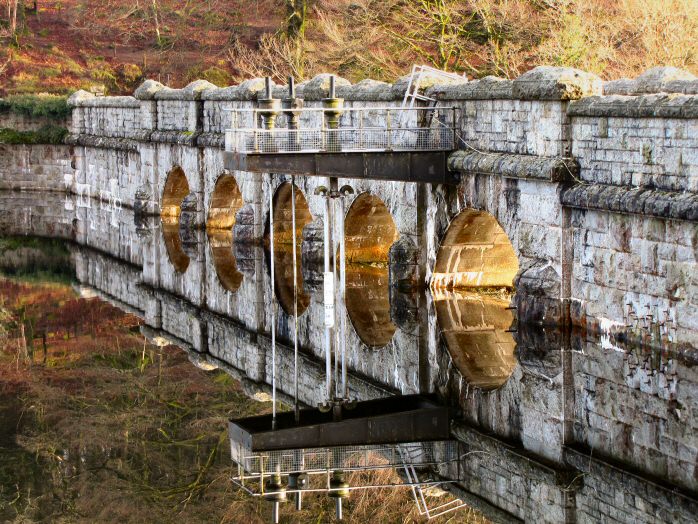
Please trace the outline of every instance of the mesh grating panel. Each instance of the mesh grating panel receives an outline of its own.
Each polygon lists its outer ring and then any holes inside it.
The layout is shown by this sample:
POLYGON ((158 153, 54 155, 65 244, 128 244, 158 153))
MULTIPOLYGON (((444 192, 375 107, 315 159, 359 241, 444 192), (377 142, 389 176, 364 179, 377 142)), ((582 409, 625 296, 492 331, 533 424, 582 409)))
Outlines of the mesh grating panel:
POLYGON ((397 108, 363 108, 344 110, 337 129, 331 129, 326 126, 321 109, 307 109, 299 111, 299 129, 289 129, 287 116, 276 116, 274 129, 264 129, 261 123, 263 111, 255 110, 233 110, 233 127, 226 132, 226 150, 241 153, 354 152, 377 151, 434 151, 451 150, 455 148, 455 110, 451 108, 415 109, 404 110, 397 108))

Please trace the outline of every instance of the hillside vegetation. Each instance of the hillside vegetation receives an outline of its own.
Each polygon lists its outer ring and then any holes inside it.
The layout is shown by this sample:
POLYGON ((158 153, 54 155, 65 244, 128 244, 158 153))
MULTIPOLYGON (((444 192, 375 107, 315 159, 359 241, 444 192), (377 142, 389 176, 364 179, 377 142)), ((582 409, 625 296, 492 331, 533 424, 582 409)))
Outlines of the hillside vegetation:
POLYGON ((223 86, 251 76, 270 75, 280 80, 290 73, 302 80, 322 71, 333 71, 353 81, 368 77, 390 81, 404 74, 413 63, 423 63, 477 77, 492 74, 511 78, 538 64, 573 66, 594 72, 605 78, 631 77, 654 65, 674 65, 698 74, 698 0, 262 0, 251 2, 240 0, 37 0, 3 0, 7 9, 0 10, 0 95, 34 92, 64 93, 80 87, 104 86, 109 94, 129 92, 147 76, 177 88, 198 77, 223 86))

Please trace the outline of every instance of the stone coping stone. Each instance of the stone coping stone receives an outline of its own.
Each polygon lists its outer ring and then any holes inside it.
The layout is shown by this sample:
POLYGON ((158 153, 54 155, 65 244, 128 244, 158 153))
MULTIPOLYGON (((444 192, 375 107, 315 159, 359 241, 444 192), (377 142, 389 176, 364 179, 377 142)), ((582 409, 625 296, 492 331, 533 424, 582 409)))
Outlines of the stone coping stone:
POLYGON ((206 132, 199 135, 197 139, 197 146, 206 147, 212 147, 222 149, 224 149, 225 145, 225 133, 206 132))
POLYGON ((690 95, 661 93, 637 96, 614 95, 608 96, 595 96, 576 101, 570 103, 567 109, 568 116, 611 117, 693 119, 698 118, 698 95, 690 95))
POLYGON ((529 100, 573 100, 588 96, 598 95, 602 93, 603 84, 600 78, 594 74, 572 68, 548 66, 539 66, 521 75, 513 80, 512 94, 514 99, 529 100))
POLYGON ((147 79, 136 89, 134 93, 134 97, 140 100, 154 100, 156 93, 167 88, 161 83, 151 79, 147 79))
MULTIPOLYGON (((79 107, 88 100, 96 98, 94 94, 83 90, 78 90, 71 94, 67 101, 67 105, 70 107, 79 107)), ((108 97, 101 97, 104 98, 110 98, 108 97)))
POLYGON ((150 135, 150 141, 158 143, 167 143, 190 146, 196 146, 199 134, 199 132, 180 131, 153 131, 150 135))
POLYGON ((547 157, 517 154, 470 151, 458 151, 448 156, 448 170, 469 174, 475 173, 512 178, 533 179, 554 182, 570 182, 579 174, 579 165, 576 159, 556 157, 547 157))
POLYGON ((107 137, 88 135, 81 135, 71 134, 66 137, 65 142, 68 145, 77 145, 89 147, 120 150, 138 152, 140 148, 140 140, 131 138, 121 138, 107 137))
POLYGON ((85 98, 79 102, 79 107, 92 107, 97 108, 101 107, 108 108, 127 108, 140 109, 140 101, 134 97, 130 96, 110 96, 108 97, 99 97, 85 98))
POLYGON ((171 100, 190 101, 201 100, 203 91, 218 89, 218 87, 211 83, 205 80, 196 80, 185 87, 181 89, 176 89, 166 88, 159 90, 154 93, 154 99, 159 101, 162 100, 171 100))
POLYGON ((580 184, 562 191, 561 197, 562 205, 582 209, 590 209, 648 216, 660 218, 698 222, 698 193, 689 192, 667 191, 643 187, 632 188, 602 184, 580 184))
POLYGON ((503 99, 513 99, 513 81, 493 76, 487 76, 483 78, 467 82, 434 86, 426 90, 426 95, 437 100, 480 100, 503 99))
POLYGON ((698 94, 698 78, 688 71, 674 67, 660 67, 662 66, 649 69, 635 79, 620 79, 607 82, 604 85, 604 94, 611 95, 626 95, 631 96, 664 92, 667 93, 698 94))

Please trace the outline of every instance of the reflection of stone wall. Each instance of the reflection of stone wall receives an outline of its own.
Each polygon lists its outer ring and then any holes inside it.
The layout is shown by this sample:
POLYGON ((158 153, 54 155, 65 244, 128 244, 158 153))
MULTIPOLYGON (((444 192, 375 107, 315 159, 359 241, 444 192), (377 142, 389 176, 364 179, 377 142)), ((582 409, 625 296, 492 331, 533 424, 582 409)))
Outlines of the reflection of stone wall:
POLYGON ((589 448, 599 457, 611 457, 615 460, 630 464, 646 474, 662 478, 690 490, 698 491, 698 391, 698 371, 675 353, 667 353, 661 358, 655 350, 634 349, 633 355, 613 348, 605 349, 594 343, 584 345, 584 357, 574 356, 573 362, 577 392, 575 400, 575 440, 589 448))
POLYGON ((69 175, 72 179, 72 170, 70 164, 70 154, 68 146, 58 145, 10 145, 0 144, 0 190, 25 189, 55 191, 66 191, 67 188, 64 175, 69 175))

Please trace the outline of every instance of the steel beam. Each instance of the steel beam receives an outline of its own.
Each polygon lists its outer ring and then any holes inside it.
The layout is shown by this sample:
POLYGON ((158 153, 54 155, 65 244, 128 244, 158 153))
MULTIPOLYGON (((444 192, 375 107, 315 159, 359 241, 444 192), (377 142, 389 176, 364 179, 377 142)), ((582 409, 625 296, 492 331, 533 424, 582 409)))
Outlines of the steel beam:
POLYGON ((394 181, 440 184, 458 184, 459 174, 448 172, 447 164, 448 151, 417 151, 413 152, 357 152, 319 153, 243 153, 225 152, 225 167, 230 170, 236 170, 257 173, 278 173, 298 175, 394 181))

